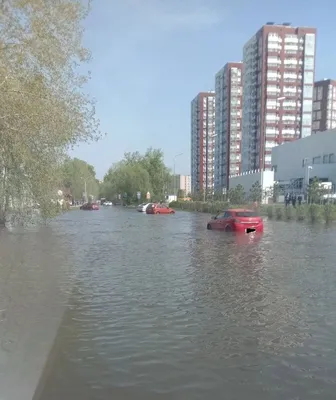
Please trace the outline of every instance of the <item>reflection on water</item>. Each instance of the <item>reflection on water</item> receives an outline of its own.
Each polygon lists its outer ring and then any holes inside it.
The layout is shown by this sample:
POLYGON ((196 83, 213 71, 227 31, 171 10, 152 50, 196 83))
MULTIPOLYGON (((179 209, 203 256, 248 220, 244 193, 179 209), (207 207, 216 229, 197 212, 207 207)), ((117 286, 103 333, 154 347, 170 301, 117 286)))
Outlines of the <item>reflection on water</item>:
POLYGON ((333 399, 336 387, 335 346, 335 261, 334 230, 280 222, 266 222, 264 237, 237 237, 205 229, 207 216, 182 212, 172 216, 149 216, 116 207, 95 213, 72 212, 65 215, 54 224, 43 240, 67 240, 66 248, 71 256, 72 271, 62 274, 66 294, 72 290, 48 363, 35 396, 35 400, 72 399, 202 399, 207 398, 246 399, 333 399))

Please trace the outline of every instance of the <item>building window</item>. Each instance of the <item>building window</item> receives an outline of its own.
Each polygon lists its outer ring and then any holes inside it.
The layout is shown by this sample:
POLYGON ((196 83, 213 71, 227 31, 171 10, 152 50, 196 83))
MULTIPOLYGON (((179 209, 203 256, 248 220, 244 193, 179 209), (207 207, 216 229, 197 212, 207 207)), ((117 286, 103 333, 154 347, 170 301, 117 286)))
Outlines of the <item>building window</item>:
POLYGON ((317 96, 316 100, 321 101, 323 96, 323 87, 321 86, 317 88, 317 96))
POLYGON ((303 112, 312 112, 312 100, 303 100, 303 103, 302 108, 303 112))
POLYGON ((311 34, 311 33, 305 35, 305 55, 309 55, 313 56, 315 53, 315 34, 311 34))
POLYGON ((311 85, 304 85, 303 92, 303 98, 312 98, 313 96, 313 86, 311 85))
POLYGON ((304 61, 304 69, 307 70, 314 70, 314 57, 305 56, 304 61))
POLYGON ((301 137, 303 138, 311 135, 311 128, 309 127, 304 127, 302 128, 301 137))
POLYGON ((314 72, 312 71, 305 71, 304 74, 304 82, 305 86, 307 84, 313 84, 314 80, 314 72))
POLYGON ((313 160, 313 164, 321 164, 321 156, 316 156, 318 157, 314 157, 313 160))
POLYGON ((329 155, 324 155, 323 158, 323 164, 325 164, 329 163, 329 155))
POLYGON ((307 125, 311 126, 312 122, 312 114, 303 114, 302 117, 302 125, 307 125))

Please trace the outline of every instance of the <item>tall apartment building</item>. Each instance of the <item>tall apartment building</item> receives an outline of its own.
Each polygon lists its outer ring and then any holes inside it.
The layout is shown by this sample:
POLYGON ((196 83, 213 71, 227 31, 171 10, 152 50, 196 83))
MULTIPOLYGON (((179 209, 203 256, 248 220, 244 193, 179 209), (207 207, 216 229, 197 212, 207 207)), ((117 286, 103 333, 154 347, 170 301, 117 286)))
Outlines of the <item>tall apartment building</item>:
POLYGON ((314 86, 313 109, 313 124, 312 131, 314 134, 320 132, 330 129, 336 128, 336 80, 326 79, 319 81, 315 82, 314 86))
POLYGON ((212 191, 214 187, 214 156, 215 134, 215 91, 210 91, 208 92, 201 92, 191 101, 191 186, 192 192, 208 191, 212 191))
POLYGON ((185 195, 186 196, 190 194, 191 192, 191 176, 189 175, 181 175, 177 174, 172 176, 172 185, 171 192, 175 194, 177 194, 178 190, 183 190, 185 195))
POLYGON ((237 174, 241 173, 241 165, 242 157, 241 152, 242 130, 242 75, 243 63, 239 63, 229 62, 216 74, 215 81, 216 104, 215 117, 215 191, 221 191, 228 188, 229 176, 233 174, 237 174))
POLYGON ((273 147, 286 142, 311 135, 312 126, 312 108, 315 65, 315 50, 316 28, 294 27, 287 23, 282 24, 267 23, 244 45, 243 56, 244 69, 243 78, 243 171, 258 169, 271 169, 271 152, 273 147))

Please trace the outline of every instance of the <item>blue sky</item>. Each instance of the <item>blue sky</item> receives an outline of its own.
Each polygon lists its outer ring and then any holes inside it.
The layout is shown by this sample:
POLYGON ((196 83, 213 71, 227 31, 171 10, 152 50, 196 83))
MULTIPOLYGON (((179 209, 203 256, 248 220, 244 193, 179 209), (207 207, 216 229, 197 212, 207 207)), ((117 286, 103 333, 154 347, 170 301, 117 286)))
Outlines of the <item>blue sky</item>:
POLYGON ((174 154, 183 153, 176 161, 176 173, 190 174, 190 101, 200 91, 214 89, 214 74, 228 61, 241 61, 243 44, 267 21, 282 22, 291 22, 293 26, 312 26, 317 28, 317 48, 316 79, 336 78, 336 56, 334 40, 336 33, 335 15, 336 7, 331 1, 294 0, 238 0, 231 2, 220 0, 143 0, 100 1, 96 0, 91 13, 85 23, 85 45, 92 50, 93 60, 87 68, 93 73, 88 87, 89 93, 97 100, 97 114, 101 122, 102 131, 107 133, 106 137, 98 143, 78 146, 72 154, 94 165, 100 179, 112 164, 120 160, 125 151, 144 151, 150 146, 164 149, 166 165, 172 169, 174 154))

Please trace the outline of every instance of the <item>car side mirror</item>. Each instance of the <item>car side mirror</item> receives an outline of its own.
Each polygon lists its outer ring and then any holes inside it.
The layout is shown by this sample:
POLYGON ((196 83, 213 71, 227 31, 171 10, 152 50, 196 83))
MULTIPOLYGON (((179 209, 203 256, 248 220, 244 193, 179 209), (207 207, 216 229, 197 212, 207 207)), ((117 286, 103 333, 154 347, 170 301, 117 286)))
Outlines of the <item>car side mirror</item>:
POLYGON ((215 220, 217 219, 217 216, 213 216, 212 219, 215 220))

